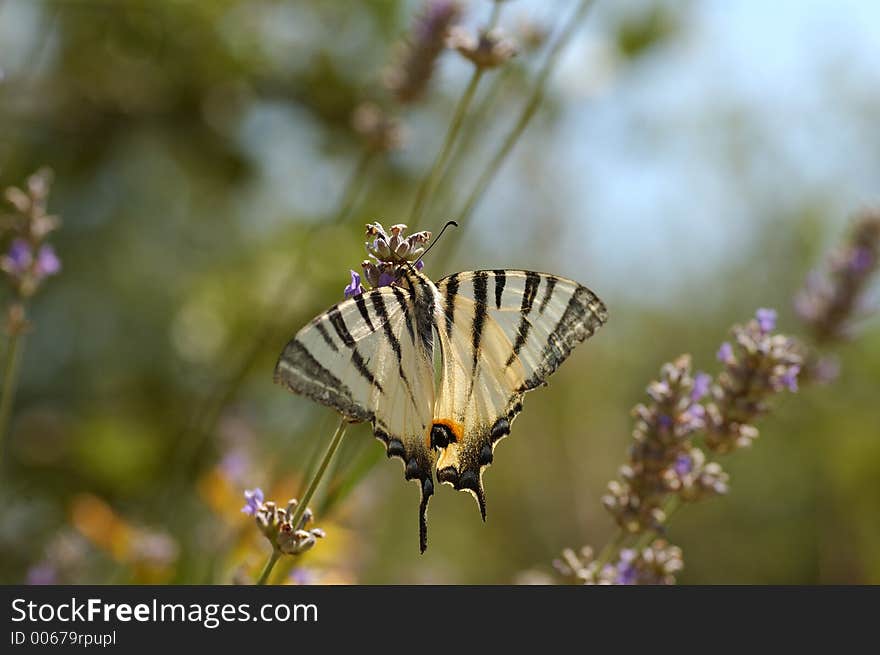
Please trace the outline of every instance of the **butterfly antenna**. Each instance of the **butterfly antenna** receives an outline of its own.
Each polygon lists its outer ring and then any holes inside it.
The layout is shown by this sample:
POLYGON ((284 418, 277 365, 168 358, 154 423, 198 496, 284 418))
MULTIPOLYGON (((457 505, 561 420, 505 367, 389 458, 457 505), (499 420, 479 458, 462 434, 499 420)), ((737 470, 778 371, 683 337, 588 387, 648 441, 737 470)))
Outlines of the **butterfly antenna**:
POLYGON ((420 259, 424 257, 437 243, 447 228, 451 226, 458 227, 458 222, 451 220, 446 222, 446 223, 438 235, 434 239, 427 249, 424 251, 420 257, 420 259))
MULTIPOLYGON (((458 223, 453 220, 449 220, 444 226, 426 250, 421 255, 418 259, 422 259, 435 245, 446 230, 450 226, 458 227, 458 223)), ((413 274, 417 270, 411 262, 407 261, 402 261, 401 264, 405 265, 413 274)), ((401 266, 395 279, 395 282, 401 278, 404 270, 403 266, 401 266)))

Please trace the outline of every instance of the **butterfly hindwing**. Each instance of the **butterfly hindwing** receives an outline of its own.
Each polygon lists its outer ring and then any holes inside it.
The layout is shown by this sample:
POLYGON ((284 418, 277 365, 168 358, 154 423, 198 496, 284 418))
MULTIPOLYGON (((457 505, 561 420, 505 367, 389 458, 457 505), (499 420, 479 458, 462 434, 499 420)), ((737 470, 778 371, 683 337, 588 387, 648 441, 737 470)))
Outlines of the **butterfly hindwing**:
POLYGON ((543 383, 568 356, 575 345, 592 335, 607 319, 606 307, 590 290, 570 280, 546 274, 514 270, 460 272, 439 281, 435 317, 443 361, 431 432, 431 445, 439 450, 437 464, 438 480, 473 494, 485 519, 485 502, 481 474, 492 461, 496 443, 509 433, 511 423, 522 407, 523 394, 543 383))
MULTIPOLYGON (((276 366, 275 381, 294 391, 335 409, 351 422, 371 421, 375 436, 384 442, 389 457, 396 456, 404 461, 406 479, 419 481, 421 491, 420 518, 421 545, 423 550, 426 542, 425 514, 428 500, 433 493, 433 469, 437 454, 429 446, 426 439, 431 423, 434 394, 432 339, 424 336, 431 333, 430 314, 426 313, 424 296, 414 294, 408 289, 394 286, 378 288, 337 304, 310 322, 287 344, 276 366)), ((426 302, 434 300, 432 293, 426 302)))

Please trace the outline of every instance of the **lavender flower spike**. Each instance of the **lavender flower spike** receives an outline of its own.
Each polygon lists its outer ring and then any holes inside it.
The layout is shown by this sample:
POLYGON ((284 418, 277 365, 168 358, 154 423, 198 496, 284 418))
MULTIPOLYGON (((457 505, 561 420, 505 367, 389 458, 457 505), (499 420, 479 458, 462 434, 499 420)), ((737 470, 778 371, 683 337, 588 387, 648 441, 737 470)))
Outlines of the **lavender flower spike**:
POLYGON ((385 74, 385 83, 400 103, 412 103, 422 98, 426 91, 436 63, 446 46, 445 42, 450 29, 459 19, 461 12, 461 5, 453 0, 427 0, 415 21, 407 41, 398 51, 395 63, 385 74))

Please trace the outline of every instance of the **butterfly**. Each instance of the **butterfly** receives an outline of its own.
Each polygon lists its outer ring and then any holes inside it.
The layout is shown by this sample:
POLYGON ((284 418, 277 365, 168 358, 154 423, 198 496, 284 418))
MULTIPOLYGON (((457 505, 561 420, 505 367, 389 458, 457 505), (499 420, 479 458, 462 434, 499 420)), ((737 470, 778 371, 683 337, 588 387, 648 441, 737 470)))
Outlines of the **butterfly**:
POLYGON ((375 436, 384 443, 388 456, 403 460, 406 479, 418 482, 421 493, 419 510, 420 550, 427 548, 427 504, 434 491, 434 470, 438 481, 473 494, 485 522, 486 506, 482 479, 499 441, 510 433, 512 422, 522 409, 523 394, 542 385, 574 349, 608 320, 606 306, 592 291, 574 281, 559 276, 522 270, 483 270, 456 273, 434 282, 409 262, 393 259, 381 263, 395 274, 393 283, 360 293, 337 304, 307 323, 285 347, 276 365, 274 380, 292 391, 335 409, 349 422, 371 422, 375 436), (435 343, 439 348, 439 370, 435 376, 435 343))

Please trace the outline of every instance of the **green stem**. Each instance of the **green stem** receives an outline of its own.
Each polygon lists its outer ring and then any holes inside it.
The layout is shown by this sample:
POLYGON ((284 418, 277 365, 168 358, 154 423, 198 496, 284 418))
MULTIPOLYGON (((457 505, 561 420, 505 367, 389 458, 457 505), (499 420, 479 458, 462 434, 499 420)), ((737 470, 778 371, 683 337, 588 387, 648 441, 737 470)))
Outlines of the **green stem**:
POLYGON ((607 543, 594 562, 597 566, 596 571, 598 574, 602 568, 612 560, 624 543, 628 535, 622 529, 618 528, 615 535, 612 540, 607 543))
MULTIPOLYGON (((413 226, 417 226, 426 203, 436 189, 452 151, 462 124, 483 74, 484 69, 476 65, 472 76, 457 106, 449 127, 442 147, 429 172, 423 180, 418 189, 410 215, 410 219, 413 226)), ((486 30, 492 30, 497 24, 500 18, 503 2, 496 1, 493 6, 486 30)))
POLYGON ((426 202, 433 191, 445 166, 459 132, 465 116, 472 100, 483 73, 483 68, 475 67, 474 71, 466 88, 457 106, 440 151, 437 156, 429 172, 424 178, 418 189, 410 215, 410 220, 413 226, 418 226, 426 202))
POLYGON ((19 334, 12 334, 9 339, 7 356, 6 360, 2 393, 0 397, 0 462, 2 462, 5 449, 5 437, 8 430, 8 426, 12 411, 18 375, 18 370, 23 348, 24 337, 19 334))
POLYGON ((508 65, 496 75, 491 84, 477 105, 471 113, 471 118, 466 124, 450 157, 450 161, 436 183, 436 192, 439 197, 445 197, 446 191, 453 179, 452 173, 461 162, 467 159, 472 150, 470 146, 475 140, 476 133, 487 129, 485 122, 488 114, 495 104, 516 69, 512 65, 508 65))
POLYGON ((255 584, 258 585, 265 585, 270 574, 281 555, 281 551, 275 548, 265 566, 259 578, 255 584))
POLYGON ((338 449, 340 445, 348 424, 344 418, 341 418, 339 424, 328 448, 319 466, 302 497, 298 499, 298 504, 290 521, 292 526, 297 527, 310 501, 322 479, 330 462, 338 449))
POLYGON ((463 221, 461 228, 452 234, 452 239, 447 240, 456 242, 460 241, 468 225, 468 218, 491 183, 507 157, 522 135, 543 100, 547 81, 557 62, 561 53, 570 40, 581 21, 593 4, 593 0, 583 0, 566 24, 551 48, 536 78, 532 91, 515 124, 494 155, 474 186, 457 218, 463 221))

